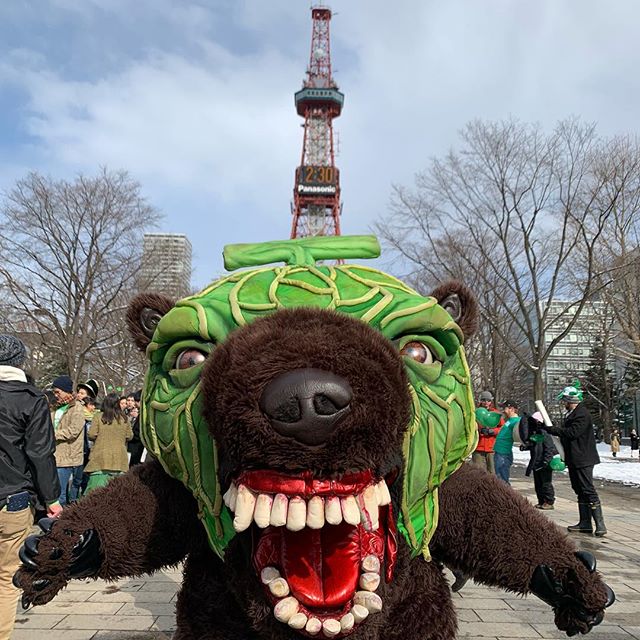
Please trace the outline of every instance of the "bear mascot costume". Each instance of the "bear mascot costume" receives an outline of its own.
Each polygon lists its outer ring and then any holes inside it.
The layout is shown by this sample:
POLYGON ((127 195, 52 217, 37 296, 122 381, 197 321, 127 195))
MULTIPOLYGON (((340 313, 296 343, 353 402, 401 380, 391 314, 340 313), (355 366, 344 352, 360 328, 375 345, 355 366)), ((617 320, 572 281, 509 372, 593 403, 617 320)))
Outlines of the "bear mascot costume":
POLYGON ((556 626, 570 635, 585 633, 601 621, 614 596, 595 569, 595 558, 577 550, 562 531, 507 485, 464 462, 475 447, 477 435, 470 377, 462 340, 473 333, 477 312, 473 295, 460 283, 443 284, 427 297, 377 269, 343 263, 344 259, 377 257, 380 250, 375 236, 316 238, 226 247, 225 266, 233 272, 195 295, 175 302, 156 294, 141 294, 129 305, 128 322, 135 342, 149 358, 141 410, 141 435, 151 458, 65 510, 57 521, 40 521, 45 535, 29 537, 21 552, 23 564, 14 581, 23 591, 23 606, 46 603, 73 578, 97 577, 110 580, 150 573, 184 561, 184 581, 178 596, 176 640, 288 640, 350 636, 354 640, 453 640, 456 636, 456 615, 443 566, 460 571, 479 582, 522 594, 534 593, 554 608, 556 626))

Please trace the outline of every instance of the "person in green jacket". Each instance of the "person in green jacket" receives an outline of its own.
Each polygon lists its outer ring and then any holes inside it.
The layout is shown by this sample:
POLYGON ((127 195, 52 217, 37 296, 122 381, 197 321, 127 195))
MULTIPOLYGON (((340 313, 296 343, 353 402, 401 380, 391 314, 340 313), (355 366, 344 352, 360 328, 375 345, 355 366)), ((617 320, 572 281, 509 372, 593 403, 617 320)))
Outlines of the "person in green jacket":
POLYGON ((496 475, 505 482, 509 484, 510 469, 513 462, 514 431, 517 427, 520 421, 520 417, 518 413, 518 407, 516 402, 510 400, 502 404, 506 421, 497 436, 494 445, 494 458, 496 475))

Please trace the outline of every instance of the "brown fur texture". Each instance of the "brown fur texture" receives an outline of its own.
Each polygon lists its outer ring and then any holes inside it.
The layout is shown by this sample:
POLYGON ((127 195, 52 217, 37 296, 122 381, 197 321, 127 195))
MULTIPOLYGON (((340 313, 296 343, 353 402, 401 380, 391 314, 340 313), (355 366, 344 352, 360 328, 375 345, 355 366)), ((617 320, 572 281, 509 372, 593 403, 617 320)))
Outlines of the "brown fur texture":
POLYGON ((430 295, 440 302, 452 316, 463 332, 466 340, 477 331, 479 319, 479 314, 477 302, 475 296, 467 286, 456 280, 452 280, 439 285, 436 289, 432 291, 430 295))
POLYGON ((216 349, 203 371, 204 413, 213 435, 220 446, 224 476, 253 468, 268 468, 291 472, 311 470, 318 476, 344 473, 351 470, 372 469, 381 477, 400 464, 399 454, 405 427, 409 420, 410 400, 402 361, 392 344, 368 325, 338 312, 300 308, 287 310, 261 318, 234 333, 216 349), (257 404, 266 384, 280 373, 308 367, 330 371, 346 379, 353 390, 351 411, 324 445, 311 447, 275 432, 257 404))
POLYGON ((145 351, 149 343, 158 320, 170 310, 174 305, 174 301, 166 296, 155 293, 145 293, 136 295, 128 306, 126 317, 127 325, 132 339, 140 351, 145 351))
MULTIPOLYGON (((589 610, 595 612, 603 608, 607 598, 604 585, 598 573, 591 574, 574 556, 575 546, 566 533, 533 508, 527 500, 496 477, 470 465, 465 465, 450 477, 440 489, 440 521, 431 545, 432 555, 453 568, 458 569, 485 584, 524 594, 529 593, 529 585, 534 571, 541 563, 550 566, 566 586, 569 595, 579 595, 589 610)), ((567 628, 568 621, 557 615, 556 623, 561 630, 567 628)), ((588 630, 584 624, 583 633, 588 630)))
MULTIPOLYGON (((275 312, 235 332, 212 352, 203 372, 202 385, 207 423, 219 446, 222 481, 225 486, 239 470, 271 468, 290 472, 311 470, 318 477, 371 468, 380 476, 402 467, 401 445, 409 414, 410 401, 402 360, 392 344, 364 323, 334 312, 309 308, 275 312), (352 410, 322 446, 309 446, 277 434, 259 408, 259 398, 266 385, 281 372, 308 367, 328 370, 348 380, 353 390, 352 410)), ((66 510, 39 546, 38 572, 21 571, 20 582, 36 605, 50 600, 67 582, 72 547, 87 528, 97 531, 104 560, 96 576, 111 579, 151 572, 186 559, 183 586, 178 597, 176 640, 300 640, 298 632, 276 621, 251 560, 254 531, 250 528, 232 539, 223 561, 214 555, 198 519, 195 499, 180 482, 168 476, 157 461, 143 463, 66 510), (40 592, 33 581, 45 577, 52 583, 40 592), (50 559, 54 548, 63 549, 61 558, 50 559)), ((440 522, 432 542, 433 562, 411 557, 409 548, 400 537, 394 580, 378 587, 385 607, 348 636, 354 640, 454 640, 457 619, 440 561, 473 576, 477 581, 525 594, 536 565, 546 563, 561 577, 568 591, 584 600, 588 608, 597 611, 607 599, 599 575, 588 573, 573 555, 575 549, 564 534, 508 486, 478 469, 464 466, 445 481, 440 489, 440 522)), ((391 487, 394 512, 398 513, 402 480, 401 474, 391 487)), ((576 616, 565 610, 555 616, 559 628, 567 628, 576 616)), ((460 320, 468 330, 470 318, 460 320)))

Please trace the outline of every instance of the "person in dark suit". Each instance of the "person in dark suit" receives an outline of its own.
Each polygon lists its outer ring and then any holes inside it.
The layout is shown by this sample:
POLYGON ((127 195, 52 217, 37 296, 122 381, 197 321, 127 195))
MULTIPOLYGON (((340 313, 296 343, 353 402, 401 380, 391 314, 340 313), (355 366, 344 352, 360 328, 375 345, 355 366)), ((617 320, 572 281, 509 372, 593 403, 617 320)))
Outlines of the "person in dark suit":
POLYGON ((577 524, 567 527, 569 531, 590 534, 594 533, 592 525, 592 517, 595 524, 595 535, 601 537, 607 533, 599 497, 593 483, 593 467, 601 462, 597 451, 593 423, 590 413, 584 404, 582 391, 578 385, 565 387, 558 397, 565 405, 566 412, 561 427, 547 427, 549 432, 560 437, 560 441, 564 450, 564 459, 568 469, 572 488, 577 495, 580 519, 577 524))

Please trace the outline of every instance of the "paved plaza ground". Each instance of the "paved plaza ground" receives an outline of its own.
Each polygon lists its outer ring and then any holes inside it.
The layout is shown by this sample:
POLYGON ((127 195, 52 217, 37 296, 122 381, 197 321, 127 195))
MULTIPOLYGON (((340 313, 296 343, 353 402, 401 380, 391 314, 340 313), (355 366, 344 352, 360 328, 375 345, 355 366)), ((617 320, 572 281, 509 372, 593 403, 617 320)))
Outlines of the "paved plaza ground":
MULTIPOLYGON (((167 571, 155 575, 113 584, 93 580, 75 581, 53 601, 45 606, 19 612, 13 640, 169 640, 175 625, 174 610, 175 595, 181 580, 181 572, 167 571)), ((609 535, 603 539, 574 535, 580 547, 596 554, 599 569, 616 592, 617 601, 607 614, 604 622, 587 636, 591 640, 640 640, 640 488, 608 484, 599 487, 604 506, 609 535)), ((567 637, 555 628, 550 608, 533 596, 525 599, 469 583, 460 594, 453 594, 459 617, 459 638, 470 640, 558 639, 567 637)), ((559 496, 555 511, 545 513, 562 527, 577 520, 576 505, 566 477, 561 476, 555 481, 559 496)), ((514 487, 535 502, 532 482, 522 476, 522 468, 515 468, 514 487)))

